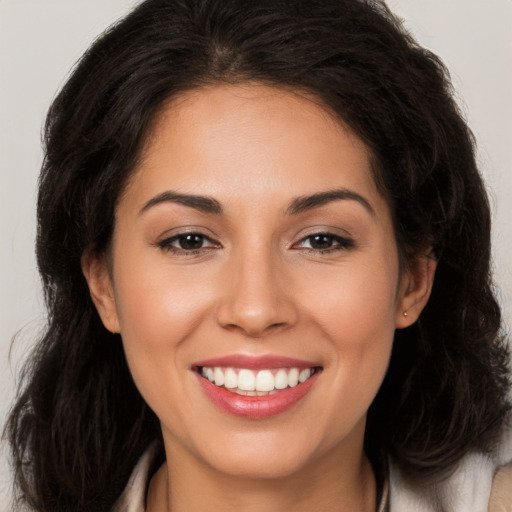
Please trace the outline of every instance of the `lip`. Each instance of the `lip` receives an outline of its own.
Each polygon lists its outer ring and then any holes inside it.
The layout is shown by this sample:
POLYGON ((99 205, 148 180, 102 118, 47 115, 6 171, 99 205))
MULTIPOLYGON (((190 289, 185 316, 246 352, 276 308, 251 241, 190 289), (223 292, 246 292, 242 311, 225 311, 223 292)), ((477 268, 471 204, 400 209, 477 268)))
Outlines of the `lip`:
POLYGON ((258 356, 234 355, 210 359, 198 362, 193 365, 193 369, 198 379, 200 385, 207 397, 223 412, 239 417, 251 419, 263 419, 281 414, 298 404, 309 392, 317 381, 322 371, 320 366, 313 362, 278 356, 258 356), (204 366, 209 367, 226 367, 256 369, 295 368, 314 368, 318 369, 310 378, 294 387, 282 390, 275 394, 263 396, 250 396, 240 395, 214 384, 200 375, 197 369, 204 366))
POLYGON ((295 367, 300 369, 305 368, 319 367, 318 362, 307 361, 283 356, 268 355, 258 356, 252 356, 241 354, 233 354, 235 355, 224 356, 201 361, 194 363, 192 367, 229 367, 236 368, 259 369, 291 368, 295 367))

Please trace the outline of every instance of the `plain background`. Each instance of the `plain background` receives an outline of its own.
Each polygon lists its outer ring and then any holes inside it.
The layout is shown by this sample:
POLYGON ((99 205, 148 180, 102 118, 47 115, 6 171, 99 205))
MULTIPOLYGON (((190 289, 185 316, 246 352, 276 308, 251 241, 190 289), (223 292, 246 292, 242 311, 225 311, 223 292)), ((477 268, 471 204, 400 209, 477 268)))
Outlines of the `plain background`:
MULTIPOLYGON (((44 323, 43 308, 34 255, 36 182, 42 157, 40 141, 41 129, 47 108, 75 62, 96 36, 115 20, 136 4, 138 0, 0 0, 0 347, 0 426, 2 426, 14 394, 15 378, 37 332, 44 323), (11 349, 12 336, 17 333, 17 338, 11 349)), ((512 0, 389 0, 390 7, 404 19, 406 26, 422 44, 440 55, 450 70, 459 101, 478 142, 478 156, 482 171, 490 190, 494 216, 493 247, 496 280, 507 323, 512 325, 512 200, 512 0)), ((10 482, 5 443, 0 444, 0 512, 7 512, 10 482)))

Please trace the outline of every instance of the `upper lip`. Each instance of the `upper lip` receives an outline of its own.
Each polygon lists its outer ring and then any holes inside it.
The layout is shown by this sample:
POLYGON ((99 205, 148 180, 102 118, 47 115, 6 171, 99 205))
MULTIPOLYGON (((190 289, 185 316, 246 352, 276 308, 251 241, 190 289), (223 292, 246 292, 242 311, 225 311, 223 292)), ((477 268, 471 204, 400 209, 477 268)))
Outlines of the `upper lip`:
POLYGON ((193 364, 192 367, 231 367, 236 368, 259 369, 290 368, 311 368, 321 366, 315 362, 277 355, 270 355, 254 356, 242 354, 233 354, 200 361, 193 364))

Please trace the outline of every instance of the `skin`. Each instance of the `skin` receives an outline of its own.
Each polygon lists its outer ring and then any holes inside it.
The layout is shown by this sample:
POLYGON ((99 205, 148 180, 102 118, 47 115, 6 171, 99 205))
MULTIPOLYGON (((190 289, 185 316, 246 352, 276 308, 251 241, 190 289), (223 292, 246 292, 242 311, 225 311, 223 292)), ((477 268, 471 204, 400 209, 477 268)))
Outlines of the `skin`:
POLYGON ((385 375, 395 330, 415 322, 430 294, 435 264, 428 256, 419 256, 401 272, 389 206, 376 187, 370 165, 371 154, 363 142, 316 101, 294 92, 255 84, 233 86, 213 86, 188 92, 170 102, 159 115, 145 148, 141 162, 119 202, 109 261, 86 254, 82 264, 93 298, 107 330, 121 333, 130 370, 141 394, 160 419, 168 461, 151 481, 147 505, 149 512, 198 510, 293 511, 375 510, 375 478, 363 450, 366 413, 385 375), (313 361, 324 369, 307 395, 287 412, 264 419, 238 418, 221 411, 206 397, 191 366, 197 361, 231 354, 280 355, 313 361), (212 197, 222 208, 222 213, 207 212, 172 201, 149 202, 166 191, 212 197), (298 212, 290 212, 290 205, 300 197, 335 190, 350 191, 351 195, 298 212), (196 252, 180 248, 180 239, 168 240, 183 231, 205 235, 196 252), (331 233, 322 246, 313 245, 311 234, 331 233))

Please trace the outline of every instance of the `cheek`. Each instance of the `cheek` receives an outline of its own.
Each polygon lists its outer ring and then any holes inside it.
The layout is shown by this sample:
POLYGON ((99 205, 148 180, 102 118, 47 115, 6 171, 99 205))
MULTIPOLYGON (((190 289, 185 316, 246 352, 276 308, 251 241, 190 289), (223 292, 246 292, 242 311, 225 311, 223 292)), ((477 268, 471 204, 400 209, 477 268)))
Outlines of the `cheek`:
POLYGON ((209 310, 213 295, 211 288, 205 287, 201 276, 196 275, 194 279, 165 265, 157 265, 149 258, 141 264, 141 259, 124 254, 123 258, 119 258, 114 277, 116 302, 125 354, 134 380, 141 393, 152 408, 158 409, 158 404, 172 399, 177 394, 172 392, 183 385, 183 379, 187 377, 189 354, 194 347, 194 342, 190 343, 193 334, 202 323, 209 310), (137 261, 136 265, 131 263, 137 261))
POLYGON ((356 267, 339 268, 337 273, 331 273, 330 279, 322 279, 317 273, 316 288, 311 281, 307 288, 315 291, 309 294, 309 301, 302 304, 307 304, 309 317, 313 319, 323 334, 322 338, 327 341, 332 357, 328 360, 325 370, 331 373, 332 405, 331 409, 338 418, 332 424, 344 425, 347 419, 346 415, 350 410, 354 420, 364 415, 374 398, 381 384, 387 370, 394 337, 395 327, 396 292, 398 272, 393 266, 378 265, 364 265, 356 267))
POLYGON ((300 293, 305 298, 301 302, 308 315, 316 319, 319 325, 335 343, 339 343, 341 349, 345 346, 356 350, 359 346, 362 350, 369 345, 376 345, 381 338, 387 338, 394 333, 398 271, 393 265, 387 264, 384 259, 382 263, 372 264, 364 261, 359 265, 341 266, 334 270, 329 268, 307 275, 303 280, 300 293))
POLYGON ((201 276, 197 271, 192 274, 184 268, 167 265, 161 254, 147 256, 144 252, 142 256, 127 254, 118 259, 119 263, 114 276, 116 303, 123 336, 158 345, 163 342, 170 344, 187 336, 187 331, 195 325, 212 299, 212 290, 204 285, 208 276, 201 276))

